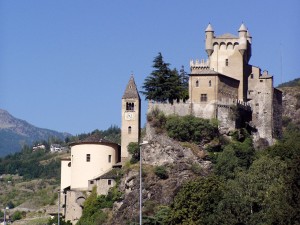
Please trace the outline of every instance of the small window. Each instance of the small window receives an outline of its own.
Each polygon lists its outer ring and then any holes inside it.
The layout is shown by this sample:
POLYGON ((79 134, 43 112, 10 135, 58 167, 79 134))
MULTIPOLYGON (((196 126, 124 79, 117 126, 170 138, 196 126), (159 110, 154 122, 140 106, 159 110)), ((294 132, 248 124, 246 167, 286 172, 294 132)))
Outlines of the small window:
POLYGON ((131 134, 132 131, 132 127, 130 125, 128 128, 128 134, 131 134))
POLYGON ((207 94, 201 94, 201 99, 200 97, 201 102, 206 102, 207 100, 207 94))
POLYGON ((90 184, 94 184, 94 181, 90 181, 90 184))
POLYGON ((68 165, 68 167, 71 167, 71 162, 69 162, 68 165))
POLYGON ((108 180, 108 185, 111 185, 112 181, 110 180, 108 180))
POLYGON ((197 86, 195 87, 199 87, 199 80, 197 80, 195 85, 197 86))
POLYGON ((263 82, 263 80, 260 80, 260 82, 263 82))
POLYGON ((108 162, 111 163, 111 155, 108 155, 108 162))
POLYGON ((86 154, 86 162, 90 162, 91 157, 90 154, 86 154))
POLYGON ((227 58, 225 61, 225 65, 228 66, 229 64, 229 62, 227 58))
POLYGON ((133 111, 134 111, 134 103, 128 102, 126 104, 126 110, 133 111))
POLYGON ((253 79, 254 77, 253 73, 252 75, 251 73, 250 78, 253 79))
POLYGON ((259 106, 259 103, 256 103, 256 106, 259 106))
POLYGON ((209 87, 211 87, 212 83, 210 79, 209 82, 209 87))

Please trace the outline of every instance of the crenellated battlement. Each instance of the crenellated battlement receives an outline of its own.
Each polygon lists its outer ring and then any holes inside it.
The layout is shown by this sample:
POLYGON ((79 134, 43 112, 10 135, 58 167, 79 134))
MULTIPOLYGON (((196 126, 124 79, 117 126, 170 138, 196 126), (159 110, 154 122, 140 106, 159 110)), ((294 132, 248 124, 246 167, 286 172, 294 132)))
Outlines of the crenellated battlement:
POLYGON ((195 69, 206 70, 204 69, 209 69, 210 63, 209 64, 209 59, 205 60, 203 59, 199 60, 198 59, 194 60, 190 60, 190 66, 191 70, 195 69))

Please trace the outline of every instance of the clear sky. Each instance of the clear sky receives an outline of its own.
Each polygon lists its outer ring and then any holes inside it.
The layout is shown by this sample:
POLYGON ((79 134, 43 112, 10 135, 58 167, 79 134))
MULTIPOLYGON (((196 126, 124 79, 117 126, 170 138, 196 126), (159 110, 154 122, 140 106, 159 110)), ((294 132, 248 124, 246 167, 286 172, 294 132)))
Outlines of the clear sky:
MULTIPOLYGON (((145 77, 151 73, 153 59, 161 51, 165 61, 171 64, 171 68, 185 66, 186 71, 189 71, 189 60, 207 58, 204 47, 205 28, 211 23, 217 36, 227 32, 235 35, 243 21, 253 37, 251 64, 258 66, 275 76, 275 85, 300 77, 299 48, 300 26, 300 0, 275 1, 271 0, 245 0, 209 1, 191 0, 187 1, 177 0, 151 0, 146 1, 136 0, 22 0, 0 0, 0 108, 6 110, 16 117, 27 121, 36 126, 76 134, 93 131, 95 129, 105 129, 112 125, 121 125, 121 98, 131 73, 134 74, 138 88, 142 86, 145 77)), ((143 102, 142 123, 144 124, 147 105, 142 95, 143 102)))

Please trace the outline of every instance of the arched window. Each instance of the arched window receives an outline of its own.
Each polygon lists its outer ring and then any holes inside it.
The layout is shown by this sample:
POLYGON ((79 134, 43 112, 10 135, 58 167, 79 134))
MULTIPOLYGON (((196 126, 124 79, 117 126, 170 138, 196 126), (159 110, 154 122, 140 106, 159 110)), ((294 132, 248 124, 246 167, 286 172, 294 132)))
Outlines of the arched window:
POLYGON ((209 82, 209 87, 211 87, 212 83, 210 79, 209 82))
POLYGON ((195 85, 197 86, 195 87, 199 87, 199 80, 197 80, 195 85))
POLYGON ((225 61, 225 65, 228 66, 229 64, 229 62, 227 58, 225 61))
POLYGON ((128 134, 131 134, 132 128, 130 125, 128 128, 128 134))
POLYGON ((134 111, 134 103, 128 102, 126 104, 126 110, 133 111, 134 111))

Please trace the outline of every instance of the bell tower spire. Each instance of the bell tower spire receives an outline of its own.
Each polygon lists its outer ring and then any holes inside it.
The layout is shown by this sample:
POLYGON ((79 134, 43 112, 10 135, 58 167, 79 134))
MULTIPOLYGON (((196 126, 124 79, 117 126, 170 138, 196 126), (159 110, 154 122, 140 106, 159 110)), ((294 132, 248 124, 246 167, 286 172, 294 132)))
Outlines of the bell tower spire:
POLYGON ((132 73, 122 98, 122 115, 121 138, 121 157, 122 161, 123 161, 130 157, 128 152, 127 147, 130 142, 138 142, 139 144, 140 138, 140 122, 141 118, 140 114, 141 110, 141 102, 137 87, 135 83, 134 77, 132 73))

